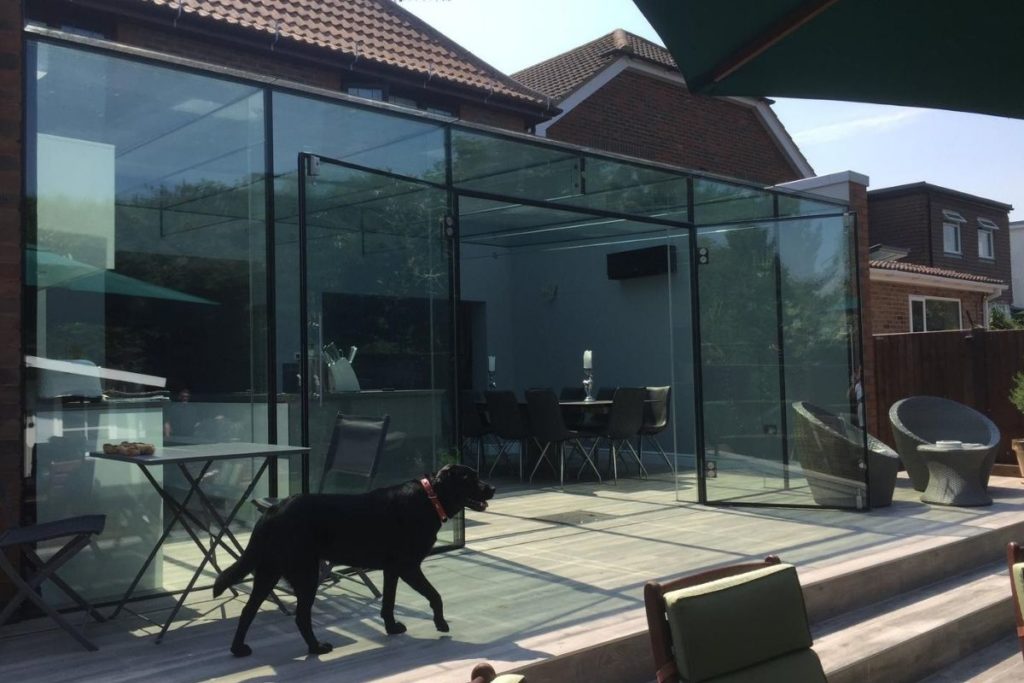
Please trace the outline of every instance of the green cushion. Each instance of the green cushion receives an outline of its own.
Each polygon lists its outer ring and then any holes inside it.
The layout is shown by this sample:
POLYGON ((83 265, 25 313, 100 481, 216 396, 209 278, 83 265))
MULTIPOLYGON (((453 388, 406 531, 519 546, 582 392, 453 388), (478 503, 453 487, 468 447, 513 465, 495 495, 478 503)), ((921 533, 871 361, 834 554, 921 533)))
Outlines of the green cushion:
POLYGON ((788 564, 778 564, 737 575, 666 593, 665 599, 676 663, 683 679, 694 682, 709 680, 799 650, 809 648, 812 642, 802 591, 795 568, 788 564))
POLYGON ((1024 611, 1024 562, 1012 564, 1011 574, 1014 590, 1014 594, 1023 613, 1024 611))
POLYGON ((733 672, 708 680, 707 683, 828 683, 817 654, 811 649, 803 649, 748 668, 733 672))

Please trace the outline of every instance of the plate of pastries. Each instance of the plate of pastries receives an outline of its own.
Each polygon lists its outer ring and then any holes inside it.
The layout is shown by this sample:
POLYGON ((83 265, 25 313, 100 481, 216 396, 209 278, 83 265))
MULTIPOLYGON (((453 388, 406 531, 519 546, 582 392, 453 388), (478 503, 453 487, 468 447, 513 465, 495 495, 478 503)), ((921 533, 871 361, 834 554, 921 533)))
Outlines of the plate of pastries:
POLYGON ((112 455, 134 456, 143 455, 153 455, 155 452, 155 447, 152 443, 123 441, 119 443, 103 443, 103 454, 112 455))

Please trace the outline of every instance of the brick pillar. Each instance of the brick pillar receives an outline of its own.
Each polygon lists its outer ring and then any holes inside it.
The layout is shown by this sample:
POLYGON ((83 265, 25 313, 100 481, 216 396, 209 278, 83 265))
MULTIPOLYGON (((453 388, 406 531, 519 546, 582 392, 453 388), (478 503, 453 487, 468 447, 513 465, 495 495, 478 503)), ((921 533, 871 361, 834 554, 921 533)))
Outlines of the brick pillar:
MULTIPOLYGON (((23 100, 22 35, 22 1, 0 2, 0 94, 0 181, 0 531, 19 523, 22 486, 21 317, 22 221, 22 122, 23 100)), ((0 574, 0 604, 12 595, 11 585, 0 574)))
POLYGON ((875 390, 875 378, 874 347, 872 331, 870 271, 869 264, 869 223, 867 193, 867 186, 850 181, 849 186, 850 208, 855 213, 857 222, 857 244, 859 271, 860 295, 863 360, 862 377, 865 405, 865 419, 868 431, 875 432, 877 428, 877 404, 875 390))

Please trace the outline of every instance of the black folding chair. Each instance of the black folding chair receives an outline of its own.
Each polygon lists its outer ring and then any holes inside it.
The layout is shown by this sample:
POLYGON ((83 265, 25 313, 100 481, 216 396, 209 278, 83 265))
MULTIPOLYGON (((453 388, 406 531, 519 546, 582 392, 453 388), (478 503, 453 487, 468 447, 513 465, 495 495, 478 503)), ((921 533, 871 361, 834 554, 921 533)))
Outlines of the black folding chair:
MULTIPOLYGON (((362 493, 371 489, 390 424, 390 416, 355 416, 338 413, 332 433, 316 493, 362 493)), ((333 585, 343 578, 358 577, 377 599, 381 594, 364 569, 354 567, 336 568, 325 562, 321 569, 320 582, 333 585)), ((253 499, 254 504, 262 513, 280 501, 272 498, 253 499)))
POLYGON ((92 541, 92 537, 101 533, 105 524, 105 515, 86 515, 43 523, 28 527, 15 527, 0 534, 0 567, 19 591, 0 613, 0 625, 4 624, 26 599, 35 604, 84 647, 91 651, 97 651, 97 646, 83 636, 80 631, 52 607, 46 604, 35 591, 45 580, 50 580, 99 623, 106 619, 55 573, 62 566, 92 541), (19 547, 22 554, 35 569, 37 573, 25 580, 6 556, 6 548, 19 547), (71 537, 55 554, 45 561, 30 547, 34 544, 65 537, 71 537))

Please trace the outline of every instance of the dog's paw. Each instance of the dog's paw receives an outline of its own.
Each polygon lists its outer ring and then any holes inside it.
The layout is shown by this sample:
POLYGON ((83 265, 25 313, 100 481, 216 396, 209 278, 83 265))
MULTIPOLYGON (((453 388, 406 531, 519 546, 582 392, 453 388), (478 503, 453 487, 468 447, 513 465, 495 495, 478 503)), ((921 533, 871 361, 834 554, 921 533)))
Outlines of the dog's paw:
POLYGON ((232 645, 231 650, 232 654, 236 657, 244 657, 248 656, 252 654, 252 649, 247 645, 243 643, 239 645, 232 645))
POLYGON ((441 618, 435 618, 434 620, 435 626, 438 631, 446 633, 450 631, 449 625, 445 619, 441 618))
POLYGON ((395 621, 389 624, 385 624, 385 628, 388 635, 396 635, 401 634, 406 632, 407 628, 403 623, 395 621))
POLYGON ((334 647, 330 644, 325 642, 319 642, 316 647, 309 648, 309 655, 317 655, 326 654, 332 651, 334 647))

